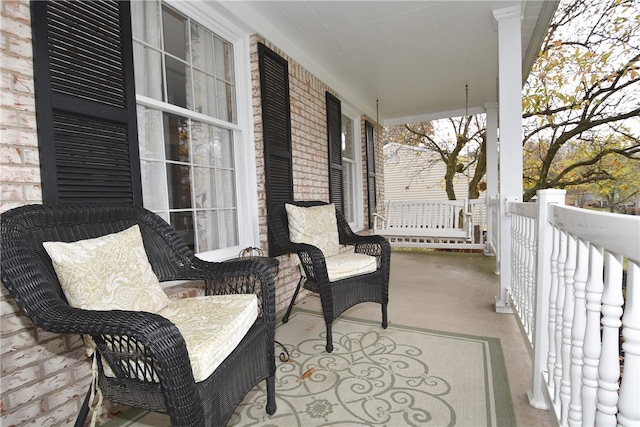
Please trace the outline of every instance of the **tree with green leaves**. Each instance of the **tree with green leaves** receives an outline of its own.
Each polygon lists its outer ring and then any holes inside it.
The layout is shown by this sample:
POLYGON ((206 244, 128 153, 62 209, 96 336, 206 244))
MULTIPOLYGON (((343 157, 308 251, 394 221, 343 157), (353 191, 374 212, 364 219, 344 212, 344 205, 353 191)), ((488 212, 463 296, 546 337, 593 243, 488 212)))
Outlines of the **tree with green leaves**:
MULTIPOLYGON (((576 168, 565 174, 565 180, 573 182, 583 182, 569 187, 567 193, 568 201, 580 207, 588 207, 592 206, 605 207, 611 212, 620 212, 625 213, 630 210, 625 207, 634 202, 640 193, 640 160, 620 155, 610 155, 602 156, 595 164, 590 164, 592 159, 598 156, 602 146, 617 147, 624 145, 622 141, 601 141, 597 149, 593 149, 591 144, 579 144, 564 150, 562 154, 558 154, 550 169, 550 174, 557 175, 566 170, 571 164, 582 164, 581 168, 576 168)), ((525 157, 524 171, 532 171, 539 166, 539 158, 533 153, 543 152, 549 148, 545 145, 539 145, 536 150, 529 150, 529 155, 525 157)), ((611 133, 610 138, 616 138, 611 133)))
POLYGON ((640 162, 631 159, 623 156, 610 157, 610 156, 602 160, 612 163, 606 167, 614 175, 614 179, 603 180, 590 184, 590 192, 595 195, 602 201, 604 206, 611 212, 628 213, 630 210, 628 206, 632 205, 638 198, 640 191, 640 162))
POLYGON ((624 158, 632 162, 640 162, 640 12, 640 2, 633 0, 567 0, 561 2, 550 27, 538 58, 525 85, 523 101, 523 111, 525 166, 524 170, 525 200, 530 199, 538 189, 562 188, 613 181, 617 177, 612 169, 615 158, 624 158))

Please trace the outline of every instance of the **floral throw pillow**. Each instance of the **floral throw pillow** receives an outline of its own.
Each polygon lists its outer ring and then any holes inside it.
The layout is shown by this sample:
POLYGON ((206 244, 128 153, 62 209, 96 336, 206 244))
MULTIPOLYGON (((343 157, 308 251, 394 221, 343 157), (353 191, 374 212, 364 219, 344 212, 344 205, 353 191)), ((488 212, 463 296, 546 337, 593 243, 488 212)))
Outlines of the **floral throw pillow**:
POLYGON ((326 257, 338 254, 340 251, 335 208, 334 204, 323 205, 308 207, 300 207, 289 204, 285 204, 289 225, 290 240, 295 243, 306 243, 318 247, 326 257))
POLYGON ((110 310, 114 309, 157 312, 171 302, 161 287, 157 278, 153 271, 144 248, 139 226, 135 225, 120 232, 99 237, 75 242, 44 242, 43 246, 49 255, 65 295, 70 305, 79 308, 91 310, 110 310))

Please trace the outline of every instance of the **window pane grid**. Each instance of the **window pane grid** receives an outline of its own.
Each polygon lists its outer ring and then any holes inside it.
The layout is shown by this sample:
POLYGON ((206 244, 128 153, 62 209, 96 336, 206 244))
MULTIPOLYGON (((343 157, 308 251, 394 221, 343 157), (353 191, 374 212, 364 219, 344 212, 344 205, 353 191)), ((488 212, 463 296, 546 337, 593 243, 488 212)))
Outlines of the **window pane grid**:
POLYGON ((149 15, 148 20, 157 14, 150 12, 150 8, 133 7, 132 11, 134 23, 146 28, 134 32, 134 46, 136 66, 137 93, 233 123, 237 123, 233 51, 233 45, 190 19, 183 16, 164 4, 160 18, 154 17, 161 23, 156 30, 157 35, 149 34, 153 31, 146 27, 137 14, 149 15), (180 81, 185 81, 185 85, 176 84, 180 81))
POLYGON ((194 251, 203 252, 239 245, 236 175, 234 155, 234 134, 237 130, 233 52, 232 45, 177 11, 159 2, 145 2, 132 8, 132 21, 140 26, 140 30, 134 32, 134 57, 138 94, 150 99, 138 104, 141 164, 145 207, 155 211, 169 221, 194 251), (146 21, 160 23, 146 25, 146 21))

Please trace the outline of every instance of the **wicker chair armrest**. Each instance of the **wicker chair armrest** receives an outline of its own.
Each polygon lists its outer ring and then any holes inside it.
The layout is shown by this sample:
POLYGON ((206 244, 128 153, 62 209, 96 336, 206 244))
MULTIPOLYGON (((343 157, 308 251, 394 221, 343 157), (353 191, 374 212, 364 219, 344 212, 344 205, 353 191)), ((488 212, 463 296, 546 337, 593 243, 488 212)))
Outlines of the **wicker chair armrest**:
MULTIPOLYGON (((157 314, 141 311, 113 310, 86 310, 72 307, 61 302, 60 304, 41 317, 47 320, 41 326, 47 331, 66 334, 77 334, 95 336, 107 335, 112 336, 124 336, 134 339, 143 345, 153 358, 155 363, 163 370, 169 369, 176 364, 183 364, 191 372, 186 345, 182 336, 177 327, 167 319, 157 314)), ((167 372, 158 374, 161 379, 167 372)))
POLYGON ((294 252, 297 253, 304 270, 307 277, 313 279, 320 285, 324 283, 329 283, 325 257, 322 251, 316 246, 304 243, 294 243, 295 248, 294 252))
POLYGON ((350 245, 354 246, 354 252, 377 257, 380 265, 380 258, 389 258, 391 247, 389 242, 385 237, 378 235, 360 235, 353 233, 349 234, 345 234, 340 243, 344 245, 350 245))
POLYGON ((359 239, 355 245, 354 252, 369 255, 377 258, 377 264, 378 268, 384 270, 388 274, 390 266, 391 248, 389 241, 382 236, 373 235, 369 236, 360 236, 364 238, 359 239))
POLYGON ((378 257, 378 263, 383 262, 385 258, 388 260, 390 256, 390 245, 388 241, 384 236, 378 235, 364 235, 356 234, 351 228, 341 212, 336 212, 337 218, 339 238, 340 244, 347 245, 351 245, 355 246, 355 252, 374 256, 378 257))
POLYGON ((353 233, 344 235, 339 244, 350 245, 371 244, 382 246, 388 241, 383 236, 377 235, 361 235, 353 233))
POLYGON ((381 256, 385 253, 389 253, 391 249, 390 244, 387 239, 382 236, 376 235, 372 235, 368 236, 358 236, 349 243, 352 244, 356 247, 354 249, 356 253, 361 253, 374 256, 381 256))
MULTIPOLYGON (((144 346, 139 353, 134 346, 126 346, 123 350, 124 358, 131 360, 135 358, 134 354, 139 354, 141 361, 150 356, 156 378, 162 386, 167 406, 183 405, 188 402, 185 413, 201 413, 204 418, 204 411, 199 398, 184 339, 175 325, 164 317, 153 313, 136 311, 114 310, 103 311, 78 309, 65 304, 61 301, 39 317, 42 321, 39 326, 48 331, 59 333, 89 335, 97 338, 98 343, 102 341, 101 336, 122 337, 124 341, 136 341, 144 346)), ((171 420, 177 425, 182 425, 181 420, 171 420)), ((113 366, 116 375, 122 371, 113 366)), ((111 348, 111 353, 118 353, 117 349, 111 348)), ((107 355, 107 360, 114 360, 107 355)))
POLYGON ((251 259, 222 262, 210 262, 194 257, 185 272, 185 276, 179 279, 200 279, 205 281, 207 288, 207 292, 211 295, 242 294, 257 294, 261 316, 275 325, 275 277, 269 268, 260 262, 251 259))

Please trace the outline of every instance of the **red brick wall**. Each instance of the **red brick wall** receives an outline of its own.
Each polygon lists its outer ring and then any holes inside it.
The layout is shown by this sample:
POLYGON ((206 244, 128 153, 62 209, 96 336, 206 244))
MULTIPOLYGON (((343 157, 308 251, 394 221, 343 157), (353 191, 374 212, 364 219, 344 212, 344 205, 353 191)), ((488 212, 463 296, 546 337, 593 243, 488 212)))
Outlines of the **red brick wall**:
MULTIPOLYGON (((288 61, 290 93, 294 196, 296 200, 329 200, 328 159, 326 124, 326 90, 339 97, 337 93, 271 43, 256 35, 251 39, 251 70, 252 74, 255 148, 258 173, 258 195, 260 215, 260 240, 263 251, 267 252, 267 238, 266 207, 261 107, 257 43, 261 42, 288 61)), ((286 255, 280 257, 280 271, 276 279, 278 285, 276 300, 278 310, 284 310, 288 305, 300 277, 296 256, 286 255)), ((362 116, 360 122, 362 149, 361 155, 363 172, 362 177, 363 188, 364 224, 368 224, 368 198, 366 184, 366 151, 364 123, 365 119, 375 124, 375 120, 362 116)), ((377 145, 376 165, 378 190, 382 190, 384 183, 382 178, 384 163, 381 140, 377 145)), ((304 290, 298 297, 298 301, 306 294, 304 290)), ((380 197, 377 206, 381 206, 382 201, 380 197)))
MULTIPOLYGON (((30 422, 36 425, 52 425, 70 423, 76 416, 90 380, 90 367, 83 355, 84 349, 79 336, 64 336, 48 333, 34 326, 17 307, 3 286, 0 298, 0 340, 2 369, 1 376, 0 425, 14 425, 30 422)), ((17 206, 32 203, 40 203, 42 199, 40 183, 39 158, 37 142, 29 2, 25 0, 2 2, 0 33, 2 60, 0 64, 2 78, 1 82, 2 98, 0 109, 0 183, 1 187, 0 212, 17 206)))
POLYGON ((2 95, 0 109, 1 140, 0 145, 0 212, 27 203, 41 203, 40 175, 35 116, 35 104, 29 2, 23 1, 6 1, 1 4, 0 48, 3 58, 0 62, 2 95))
MULTIPOLYGON (((79 337, 50 334, 34 326, 17 307, 4 287, 0 287, 0 341, 2 366, 0 376, 0 425, 15 425, 29 423, 36 425, 63 425, 72 423, 80 407, 90 380, 90 368, 79 337)), ((1 3, 0 27, 2 90, 0 117, 0 181, 1 187, 0 212, 18 206, 42 201, 35 115, 32 53, 29 4, 28 0, 8 0, 1 3)), ((266 40, 267 45, 289 61, 293 153, 294 157, 294 191, 296 199, 313 199, 328 200, 327 148, 325 92, 331 89, 266 40)), ((251 68, 253 87, 253 103, 259 210, 260 241, 263 251, 267 250, 266 204, 264 189, 264 167, 257 45, 261 38, 254 35, 251 50, 251 68)), ((286 308, 300 276, 294 256, 280 256, 281 266, 278 276, 277 307, 280 311, 286 308)), ((383 189, 381 143, 378 149, 378 188, 383 189)), ((171 293, 175 297, 185 296, 184 289, 176 288, 171 293)), ((365 147, 363 143, 363 179, 366 184, 365 147)), ((363 188, 366 225, 366 187, 363 188)), ((364 142, 364 121, 361 119, 362 137, 364 142)), ((104 410, 110 409, 112 405, 106 404, 104 410)))
MULTIPOLYGON (((329 200, 327 135, 326 130, 326 91, 331 91, 329 87, 295 62, 277 47, 259 36, 253 36, 251 40, 251 62, 253 93, 254 127, 256 158, 258 165, 258 192, 260 216, 260 239, 263 251, 267 252, 267 238, 265 183, 264 170, 262 126, 257 43, 261 42, 288 61, 291 120, 294 196, 296 200, 329 200)), ((285 255, 280 257, 280 271, 277 277, 276 303, 279 311, 287 307, 300 277, 300 273, 297 264, 297 256, 285 255)), ((306 294, 304 290, 298 295, 298 301, 306 294)))

